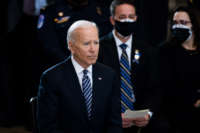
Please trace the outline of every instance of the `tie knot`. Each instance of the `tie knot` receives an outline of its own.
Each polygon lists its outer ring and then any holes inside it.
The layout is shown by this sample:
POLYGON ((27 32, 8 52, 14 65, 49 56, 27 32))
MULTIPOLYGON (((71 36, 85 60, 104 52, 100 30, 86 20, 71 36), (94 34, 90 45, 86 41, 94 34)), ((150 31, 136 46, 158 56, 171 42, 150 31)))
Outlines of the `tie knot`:
POLYGON ((84 69, 83 72, 84 75, 87 75, 88 71, 87 69, 84 69))
POLYGON ((126 50, 127 46, 127 45, 123 43, 123 44, 120 45, 120 46, 122 50, 126 50))

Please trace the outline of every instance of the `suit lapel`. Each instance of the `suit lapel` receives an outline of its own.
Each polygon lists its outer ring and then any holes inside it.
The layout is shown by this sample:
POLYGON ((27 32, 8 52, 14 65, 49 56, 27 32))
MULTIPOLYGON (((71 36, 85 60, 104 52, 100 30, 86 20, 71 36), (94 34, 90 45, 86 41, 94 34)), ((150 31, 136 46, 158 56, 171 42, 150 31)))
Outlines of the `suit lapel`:
POLYGON ((134 61, 133 63, 135 52, 136 46, 136 42, 134 38, 132 40, 131 55, 131 71, 134 71, 135 65, 134 61))
POLYGON ((86 120, 87 119, 88 119, 87 111, 85 103, 85 99, 82 92, 81 87, 79 82, 78 77, 72 64, 71 60, 70 58, 67 62, 69 67, 67 74, 69 76, 68 78, 72 81, 68 83, 72 83, 71 86, 72 84, 71 91, 70 89, 72 95, 73 95, 74 100, 78 102, 76 102, 74 103, 79 104, 80 108, 80 112, 82 112, 86 120))
POLYGON ((98 94, 102 93, 101 90, 101 82, 100 82, 102 79, 103 78, 101 73, 96 66, 97 65, 93 65, 93 98, 92 111, 92 115, 95 120, 96 115, 94 114, 96 114, 96 110, 98 105, 96 104, 97 102, 97 100, 101 99, 98 94))
POLYGON ((138 63, 134 62, 135 50, 138 49, 137 42, 135 38, 132 39, 131 55, 131 61, 130 59, 131 67, 131 79, 133 87, 133 90, 136 97, 137 93, 136 95, 136 90, 137 88, 135 87, 136 83, 135 85, 136 81, 136 77, 137 73, 136 75, 136 70, 138 66, 138 63))
MULTIPOLYGON (((136 69, 139 64, 141 64, 141 60, 140 62, 141 58, 142 57, 139 58, 138 62, 136 62, 134 61, 135 57, 135 51, 138 50, 139 50, 139 53, 141 54, 142 50, 141 52, 142 45, 141 47, 140 45, 137 41, 136 38, 133 38, 132 42, 131 55, 131 70, 132 72, 130 73, 135 73, 136 69)), ((142 56, 144 55, 140 55, 141 56, 142 56)))
POLYGON ((118 53, 116 43, 114 39, 113 35, 112 33, 109 37, 112 39, 108 39, 112 41, 109 43, 111 48, 109 49, 113 51, 109 51, 113 54, 109 57, 112 58, 113 62, 112 67, 113 65, 112 69, 113 68, 118 72, 116 73, 120 74, 120 68, 117 66, 120 66, 119 58, 119 54, 118 53))

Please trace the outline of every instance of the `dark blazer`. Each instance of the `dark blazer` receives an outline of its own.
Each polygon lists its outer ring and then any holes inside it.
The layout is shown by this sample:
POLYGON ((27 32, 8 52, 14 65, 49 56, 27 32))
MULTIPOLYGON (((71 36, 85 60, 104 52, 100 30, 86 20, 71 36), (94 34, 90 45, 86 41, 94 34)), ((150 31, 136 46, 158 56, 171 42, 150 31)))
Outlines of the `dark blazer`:
MULTIPOLYGON (((131 57, 131 75, 134 91, 134 93, 136 97, 135 109, 141 109, 150 108, 153 112, 158 106, 156 105, 160 103, 156 96, 158 93, 158 85, 159 87, 158 80, 157 72, 156 57, 156 53, 155 49, 138 40, 133 36, 132 48, 131 57), (139 62, 134 62, 135 50, 137 49, 141 55, 139 59, 139 62)), ((117 49, 115 41, 112 33, 109 34, 100 39, 100 51, 98 61, 104 64, 109 66, 115 70, 117 73, 119 79, 120 77, 120 67, 117 49)))
POLYGON ((99 63, 93 64, 93 95, 92 116, 91 120, 88 120, 86 107, 84 101, 84 97, 82 93, 80 84, 74 68, 69 57, 67 60, 51 68, 44 72, 42 76, 41 81, 39 88, 38 99, 38 117, 39 129, 41 133, 107 133, 122 133, 121 129, 120 98, 120 92, 118 87, 116 87, 118 82, 116 80, 115 72, 110 68, 103 65, 99 63))

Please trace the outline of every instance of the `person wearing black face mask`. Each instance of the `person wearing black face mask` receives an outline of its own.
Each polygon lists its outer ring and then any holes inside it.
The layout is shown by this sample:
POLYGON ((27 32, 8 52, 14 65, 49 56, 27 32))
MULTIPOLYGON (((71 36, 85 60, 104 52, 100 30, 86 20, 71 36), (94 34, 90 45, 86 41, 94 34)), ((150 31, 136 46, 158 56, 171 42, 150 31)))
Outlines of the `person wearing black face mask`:
POLYGON ((182 24, 174 24, 171 29, 173 39, 176 41, 178 42, 176 43, 182 43, 186 41, 186 40, 190 40, 192 36, 192 32, 191 28, 182 24))
MULTIPOLYGON (((100 45, 99 56, 98 61, 113 68, 117 73, 118 78, 120 82, 119 88, 121 88, 121 96, 124 96, 123 91, 123 83, 122 79, 123 74, 122 69, 122 62, 123 55, 127 55, 125 61, 129 63, 126 66, 129 71, 129 78, 128 82, 130 83, 132 88, 128 88, 131 93, 130 95, 137 100, 130 101, 131 106, 127 108, 122 107, 122 125, 125 133, 133 133, 139 131, 139 127, 143 127, 142 131, 144 132, 147 131, 148 133, 152 132, 153 133, 158 131, 145 130, 150 126, 152 126, 152 123, 148 124, 151 117, 152 111, 156 115, 159 100, 159 96, 153 94, 159 94, 158 89, 157 79, 156 72, 157 68, 156 63, 155 50, 147 44, 145 42, 141 41, 137 38, 136 32, 137 24, 137 18, 135 4, 132 0, 114 0, 110 6, 111 15, 110 20, 114 28, 112 32, 100 38, 100 45), (124 118, 124 114, 125 110, 130 109, 132 110, 147 109, 147 108, 151 110, 150 114, 140 118, 128 119, 124 118), (123 46, 127 47, 124 51, 123 46)), ((122 99, 122 105, 127 104, 122 99)), ((154 121, 154 114, 152 117, 152 122, 154 121)))
POLYGON ((171 30, 169 34, 168 40, 160 47, 160 65, 161 83, 164 90, 164 98, 163 108, 165 111, 165 115, 168 119, 172 129, 171 133, 199 133, 200 113, 200 85, 199 83, 200 79, 199 74, 200 76, 200 29, 199 12, 191 7, 179 7, 172 13, 171 22, 172 22, 170 26, 171 30))
POLYGON ((126 19, 122 20, 118 21, 120 20, 114 20, 115 22, 114 27, 118 33, 124 37, 130 36, 133 32, 134 33, 137 27, 137 24, 135 20, 129 19, 126 19))

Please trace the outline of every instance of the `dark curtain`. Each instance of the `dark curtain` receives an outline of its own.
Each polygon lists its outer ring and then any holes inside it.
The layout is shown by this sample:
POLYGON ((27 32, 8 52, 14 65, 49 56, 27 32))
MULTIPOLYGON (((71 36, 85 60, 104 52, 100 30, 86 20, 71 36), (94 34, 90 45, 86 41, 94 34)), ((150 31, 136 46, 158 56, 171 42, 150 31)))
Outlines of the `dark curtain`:
POLYGON ((23 13, 23 0, 9 0, 6 6, 5 13, 6 14, 4 19, 7 21, 4 27, 4 32, 1 37, 1 55, 0 60, 1 58, 0 71, 0 92, 1 90, 0 97, 0 126, 9 126, 24 125, 30 128, 31 124, 31 119, 30 106, 29 101, 30 97, 36 95, 39 78, 40 74, 39 69, 39 63, 38 56, 39 50, 37 50, 36 36, 36 32, 37 16, 33 16, 27 15, 23 13))
POLYGON ((0 113, 0 124, 3 125, 8 125, 8 123, 13 123, 16 119, 16 102, 13 96, 14 95, 13 88, 14 84, 13 83, 14 79, 13 74, 13 67, 12 63, 10 59, 11 54, 10 49, 10 42, 12 38, 10 38, 10 32, 7 31, 12 31, 17 24, 20 18, 21 14, 21 7, 22 1, 13 0, 9 0, 2 4, 1 5, 1 30, 0 49, 0 53, 1 51, 0 57, 1 61, 0 66, 0 89, 1 93, 0 100, 0 104, 1 108, 0 113))
POLYGON ((161 42, 165 40, 166 36, 167 28, 168 10, 168 0, 136 0, 137 7, 138 13, 138 18, 140 25, 139 30, 140 28, 142 38, 150 44, 154 46, 158 45, 161 42))

